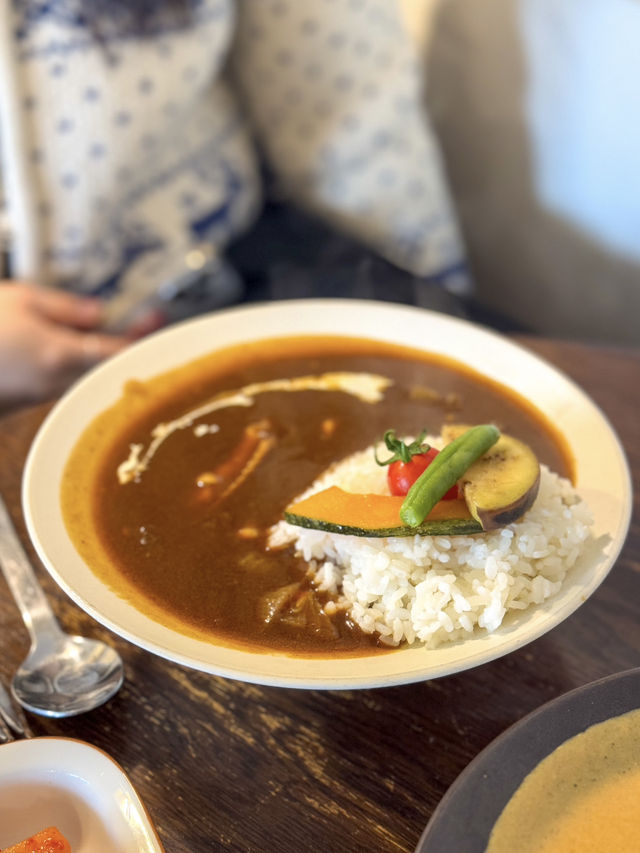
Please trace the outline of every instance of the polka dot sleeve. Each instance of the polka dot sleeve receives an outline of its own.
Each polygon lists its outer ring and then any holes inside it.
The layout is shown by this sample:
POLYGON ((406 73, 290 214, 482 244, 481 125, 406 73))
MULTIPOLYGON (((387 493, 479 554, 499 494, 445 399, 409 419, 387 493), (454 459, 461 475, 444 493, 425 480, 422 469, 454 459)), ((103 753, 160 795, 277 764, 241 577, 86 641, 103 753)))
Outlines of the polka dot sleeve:
POLYGON ((425 112, 420 69, 398 7, 388 0, 240 0, 237 34, 233 56, 234 68, 266 157, 287 194, 369 244, 393 262, 420 275, 435 275, 460 263, 462 256, 461 242, 446 183, 440 154, 425 112))

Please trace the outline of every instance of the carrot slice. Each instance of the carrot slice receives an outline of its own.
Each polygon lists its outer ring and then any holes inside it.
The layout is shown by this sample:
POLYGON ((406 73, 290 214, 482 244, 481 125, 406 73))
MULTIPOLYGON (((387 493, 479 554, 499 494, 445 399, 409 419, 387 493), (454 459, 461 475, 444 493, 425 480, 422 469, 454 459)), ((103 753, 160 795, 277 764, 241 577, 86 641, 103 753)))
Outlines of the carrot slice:
POLYGON ((234 449, 230 457, 213 470, 205 473, 200 476, 198 484, 201 490, 198 495, 199 500, 212 501, 223 500, 239 487, 257 467, 264 457, 272 448, 275 444, 275 437, 270 432, 270 423, 266 420, 250 424, 246 427, 240 440, 234 449))

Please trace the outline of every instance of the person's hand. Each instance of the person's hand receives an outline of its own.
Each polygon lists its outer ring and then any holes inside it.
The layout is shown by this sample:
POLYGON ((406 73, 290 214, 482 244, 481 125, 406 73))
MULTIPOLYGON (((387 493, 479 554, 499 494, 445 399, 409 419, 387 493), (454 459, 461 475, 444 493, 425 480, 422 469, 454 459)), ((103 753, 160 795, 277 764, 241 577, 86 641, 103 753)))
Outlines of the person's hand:
POLYGON ((20 283, 0 281, 0 404, 43 400, 58 395, 86 370, 119 350, 129 342, 129 338, 108 335, 99 332, 102 310, 98 300, 20 283))

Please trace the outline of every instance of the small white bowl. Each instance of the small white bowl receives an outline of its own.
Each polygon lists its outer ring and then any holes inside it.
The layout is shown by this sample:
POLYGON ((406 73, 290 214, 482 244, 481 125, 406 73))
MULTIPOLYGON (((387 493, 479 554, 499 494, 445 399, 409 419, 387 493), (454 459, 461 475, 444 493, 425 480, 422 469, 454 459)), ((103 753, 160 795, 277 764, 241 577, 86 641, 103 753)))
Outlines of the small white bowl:
POLYGON ((74 853, 105 853, 112 850, 121 853, 163 853, 164 849, 143 804, 128 778, 116 762, 101 750, 81 741, 54 736, 12 742, 0 746, 0 849, 20 841, 50 826, 56 826, 69 842, 74 853))
POLYGON ((437 677, 480 665, 525 645, 556 626, 583 604, 605 578, 623 545, 631 515, 631 481, 624 453, 606 417, 583 391, 551 365, 499 335, 455 318, 420 309, 385 303, 350 300, 302 300, 231 309, 180 324, 141 341, 92 371, 63 397, 44 422, 32 446, 24 473, 23 506, 29 532, 44 565, 69 596, 95 619, 134 644, 170 660, 206 672, 256 683, 305 688, 365 688, 394 685, 437 677), (91 420, 120 397, 124 382, 132 378, 146 379, 174 368, 216 349, 252 340, 300 334, 346 335, 396 343, 444 355, 469 365, 525 397, 551 420, 565 437, 575 459, 577 488, 594 513, 596 537, 602 537, 599 553, 590 554, 573 569, 559 593, 543 605, 533 607, 494 633, 429 650, 404 647, 393 653, 346 659, 307 659, 274 652, 252 652, 190 638, 151 619, 102 582, 78 555, 65 529, 59 499, 63 469, 72 448, 91 420))

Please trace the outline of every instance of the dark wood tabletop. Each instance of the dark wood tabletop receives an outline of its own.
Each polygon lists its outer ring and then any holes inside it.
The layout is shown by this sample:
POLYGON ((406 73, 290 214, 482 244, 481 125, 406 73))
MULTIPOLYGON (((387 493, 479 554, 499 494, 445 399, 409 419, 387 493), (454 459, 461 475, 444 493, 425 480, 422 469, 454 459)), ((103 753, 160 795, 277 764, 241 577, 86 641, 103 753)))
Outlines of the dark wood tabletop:
MULTIPOLYGON (((436 805, 461 771, 490 741, 527 713, 564 692, 598 678, 640 664, 640 519, 636 505, 640 474, 640 351, 524 337, 521 341, 575 379, 606 413, 625 447, 634 480, 636 506, 628 539, 611 573, 594 595, 564 623, 523 649, 475 669, 437 680, 384 689, 352 691, 309 691, 256 686, 199 673, 162 660, 114 636, 77 608, 46 574, 29 546, 20 505, 20 484, 25 455, 48 407, 26 408, 0 418, 0 486, 20 534, 34 560, 38 576, 65 630, 105 639, 116 647, 127 665, 125 685, 112 701, 88 714, 59 721, 28 715, 34 735, 78 737, 105 750, 125 769, 147 807, 167 853, 322 851, 394 853, 413 851, 436 805)), ((0 677, 6 684, 28 649, 28 637, 7 588, 0 575, 0 677)))

